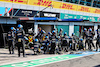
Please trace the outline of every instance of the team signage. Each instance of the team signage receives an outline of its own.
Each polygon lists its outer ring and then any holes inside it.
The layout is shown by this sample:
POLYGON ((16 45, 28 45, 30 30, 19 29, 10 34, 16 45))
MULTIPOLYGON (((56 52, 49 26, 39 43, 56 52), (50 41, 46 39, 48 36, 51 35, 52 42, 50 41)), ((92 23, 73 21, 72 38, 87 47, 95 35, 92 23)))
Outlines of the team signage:
POLYGON ((22 16, 26 17, 24 16, 29 17, 33 17, 36 13, 37 11, 30 10, 18 9, 14 9, 13 12, 13 16, 22 16))
POLYGON ((34 17, 34 16, 37 17, 55 17, 59 18, 59 15, 61 14, 57 13, 47 12, 40 12, 32 10, 28 10, 20 9, 13 9, 13 16, 22 16, 26 17, 24 16, 29 17, 34 17), (38 13, 37 14, 37 12, 38 12, 38 13), (35 15, 36 15, 37 16, 35 16, 35 15))
POLYGON ((55 17, 59 18, 60 14, 61 13, 57 13, 49 12, 40 12, 40 16, 43 17, 55 17))
POLYGON ((99 17, 87 16, 83 15, 79 15, 71 14, 61 13, 60 15, 60 19, 79 19, 88 20, 94 22, 100 22, 100 18, 99 17))

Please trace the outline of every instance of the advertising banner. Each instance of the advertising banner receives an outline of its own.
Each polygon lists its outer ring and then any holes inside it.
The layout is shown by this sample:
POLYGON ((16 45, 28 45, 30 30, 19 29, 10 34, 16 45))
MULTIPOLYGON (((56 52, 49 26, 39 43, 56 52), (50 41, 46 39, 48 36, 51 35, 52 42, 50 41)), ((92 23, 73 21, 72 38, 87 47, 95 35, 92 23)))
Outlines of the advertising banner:
POLYGON ((53 8, 61 9, 62 3, 63 2, 60 2, 52 1, 53 8))
POLYGON ((5 2, 11 2, 12 4, 13 0, 0 0, 0 1, 5 2))
POLYGON ((28 0, 13 0, 13 3, 24 4, 28 4, 28 0))
POLYGON ((94 22, 100 22, 100 18, 98 17, 88 16, 80 15, 70 14, 60 13, 60 19, 79 19, 88 20, 94 22))
POLYGON ((55 17, 59 18, 60 14, 60 13, 47 12, 42 12, 44 11, 37 13, 38 11, 33 10, 29 10, 19 9, 13 9, 13 16, 17 16, 28 17, 34 17, 34 16, 37 17, 55 17), (35 15, 36 15, 37 16, 35 16, 35 15))
POLYGON ((77 5, 66 3, 58 2, 50 0, 29 0, 28 4, 31 5, 41 6, 45 7, 51 5, 52 3, 53 8, 64 9, 68 10, 72 10, 76 11, 77 7, 77 5))
POLYGON ((83 6, 81 6, 79 5, 77 9, 77 11, 86 12, 90 13, 91 12, 91 8, 83 6))
POLYGON ((59 18, 60 14, 60 13, 48 12, 40 12, 40 17, 55 17, 59 18))
POLYGON ((62 3, 61 9, 71 10, 76 11, 77 9, 77 5, 66 3, 62 3))
POLYGON ((8 17, 12 15, 12 8, 2 7, 0 7, 0 16, 3 16, 8 17))
POLYGON ((4 2, 8 2, 21 4, 28 4, 28 0, 0 0, 0 1, 4 2))
POLYGON ((38 6, 41 5, 37 3, 41 1, 36 0, 28 0, 28 5, 33 5, 38 6))
POLYGON ((90 18, 90 16, 79 15, 75 15, 77 16, 77 19, 89 20, 90 18))
POLYGON ((28 4, 30 5, 41 6, 45 7, 51 5, 52 3, 52 1, 50 0, 28 0, 28 4))
POLYGON ((68 3, 55 1, 49 0, 0 0, 0 1, 4 2, 8 2, 22 4, 32 5, 39 6, 46 7, 51 5, 51 3, 53 8, 62 9, 75 11, 84 12, 91 13, 100 14, 100 9, 98 8, 94 8, 86 6, 83 6, 81 5, 68 3))
POLYGON ((93 13, 100 14, 100 9, 96 8, 91 8, 91 13, 93 13))
POLYGON ((13 16, 18 16, 29 17, 33 17, 36 13, 37 11, 30 10, 18 9, 14 9, 13 12, 13 16))
POLYGON ((100 22, 99 17, 96 17, 90 16, 90 19, 88 20, 95 22, 100 22))
POLYGON ((60 13, 60 19, 76 19, 77 16, 73 14, 72 14, 60 13))

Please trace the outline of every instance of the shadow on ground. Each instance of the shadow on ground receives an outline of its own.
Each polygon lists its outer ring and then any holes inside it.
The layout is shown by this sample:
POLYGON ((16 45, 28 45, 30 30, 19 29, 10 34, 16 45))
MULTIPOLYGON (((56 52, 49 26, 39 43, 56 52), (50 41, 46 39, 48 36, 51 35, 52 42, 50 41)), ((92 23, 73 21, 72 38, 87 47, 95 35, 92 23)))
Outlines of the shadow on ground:
POLYGON ((15 57, 17 56, 0 56, 0 58, 10 58, 15 57))
POLYGON ((7 53, 0 53, 1 54, 9 54, 7 53))
POLYGON ((98 66, 93 66, 96 67, 100 67, 100 65, 96 65, 98 66))

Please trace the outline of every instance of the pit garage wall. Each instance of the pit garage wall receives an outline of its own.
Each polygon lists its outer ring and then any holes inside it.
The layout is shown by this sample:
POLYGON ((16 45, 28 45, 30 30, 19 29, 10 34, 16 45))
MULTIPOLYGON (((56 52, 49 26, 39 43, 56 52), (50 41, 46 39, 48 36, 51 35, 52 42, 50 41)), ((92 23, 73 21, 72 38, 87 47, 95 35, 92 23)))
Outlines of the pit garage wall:
MULTIPOLYGON (((45 28, 47 32, 47 29, 49 33, 50 31, 51 33, 52 29, 53 26, 58 29, 58 33, 61 27, 62 29, 63 27, 64 32, 63 30, 63 34, 65 32, 67 32, 68 35, 69 33, 68 34, 69 30, 69 23, 64 23, 66 22, 62 23, 64 22, 47 22, 49 23, 45 22, 35 22, 35 26, 34 24, 35 29, 37 29, 37 28, 40 24, 40 27, 42 24, 42 27, 45 31, 45 28), (50 27, 48 27, 44 26, 43 28, 43 25, 53 25, 50 27), (49 30, 49 28, 50 28, 50 29, 49 30)), ((35 30, 35 34, 36 33, 38 32, 35 30)))
MULTIPOLYGON (((63 28, 64 29, 64 32, 67 32, 68 33, 69 32, 69 36, 71 36, 72 33, 76 33, 79 36, 76 32, 79 31, 79 26, 82 26, 83 25, 83 26, 94 26, 94 30, 96 35, 96 30, 97 30, 99 24, 100 25, 99 23, 92 23, 90 22, 90 23, 89 22, 49 22, 47 23, 47 22, 35 22, 34 28, 35 28, 35 33, 37 33, 38 32, 38 25, 54 25, 54 27, 58 26, 58 32, 60 28, 63 28), (65 29, 67 29, 65 30, 65 29), (77 25, 77 26, 76 26, 77 25), (37 29, 37 30, 36 30, 37 29)), ((94 36, 96 37, 97 35, 94 36)), ((46 27, 47 28, 47 27, 46 27)), ((47 29, 48 30, 48 29, 47 29)))
POLYGON ((50 25, 41 25, 39 26, 43 29, 41 30, 45 30, 46 34, 47 33, 52 31, 52 26, 50 25))
POLYGON ((63 30, 63 35, 65 31, 67 34, 68 36, 69 34, 69 25, 57 25, 56 28, 58 30, 58 34, 60 32, 60 28, 64 29, 63 30))
POLYGON ((14 19, 6 18, 0 18, 0 24, 3 24, 1 25, 0 26, 0 27, 2 31, 0 32, 3 32, 2 27, 4 30, 4 32, 8 32, 12 26, 16 27, 17 19, 13 18, 14 19))
POLYGON ((0 47, 3 47, 7 44, 3 43, 6 42, 7 43, 5 39, 3 38, 5 38, 4 34, 8 32, 10 30, 11 26, 14 26, 15 28, 16 24, 15 26, 16 22, 17 19, 4 18, 0 18, 0 47), (1 24, 2 24, 2 25, 1 26, 1 24))
POLYGON ((0 23, 3 24, 16 24, 17 19, 12 18, 14 19, 6 18, 0 18, 0 23))
POLYGON ((79 27, 81 26, 75 25, 74 26, 74 31, 75 35, 79 37, 80 32, 79 31, 79 27))
POLYGON ((94 38, 97 37, 97 33, 96 30, 98 29, 98 25, 100 25, 100 23, 96 23, 88 22, 77 22, 75 23, 74 21, 74 25, 87 26, 94 26, 94 30, 95 34, 94 38))

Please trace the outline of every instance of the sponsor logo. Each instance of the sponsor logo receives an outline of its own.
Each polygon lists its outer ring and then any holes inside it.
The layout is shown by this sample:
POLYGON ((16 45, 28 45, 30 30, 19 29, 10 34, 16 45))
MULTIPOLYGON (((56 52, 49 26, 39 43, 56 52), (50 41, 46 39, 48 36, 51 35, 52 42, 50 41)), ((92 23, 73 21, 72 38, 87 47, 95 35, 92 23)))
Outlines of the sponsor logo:
POLYGON ((81 7, 82 8, 78 10, 81 10, 79 11, 90 12, 89 8, 87 7, 81 7))
POLYGON ((45 6, 50 6, 52 2, 53 1, 42 0, 38 0, 38 3, 35 4, 45 6))
POLYGON ((95 13, 100 13, 100 10, 98 8, 97 10, 96 8, 95 13))
POLYGON ((25 14, 23 15, 28 15, 32 14, 32 11, 23 11, 21 12, 25 14))
MULTIPOLYGON (((19 0, 14 0, 15 3, 16 2, 23 3, 27 3, 27 1, 19 0)), ((13 1, 13 0, 12 0, 12 1, 13 1)))
POLYGON ((63 4, 61 8, 69 9, 74 10, 73 5, 69 4, 63 4))

